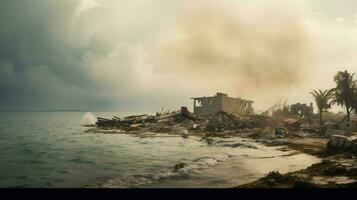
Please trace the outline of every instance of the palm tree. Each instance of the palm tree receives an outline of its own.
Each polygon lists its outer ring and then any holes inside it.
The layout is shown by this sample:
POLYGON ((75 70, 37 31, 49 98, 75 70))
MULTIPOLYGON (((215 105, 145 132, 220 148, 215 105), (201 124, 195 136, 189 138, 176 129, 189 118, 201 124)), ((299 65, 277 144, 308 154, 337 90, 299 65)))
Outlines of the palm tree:
POLYGON ((343 72, 338 72, 334 79, 337 85, 335 89, 335 100, 337 104, 345 107, 346 109, 346 117, 347 121, 350 121, 350 115, 353 110, 355 106, 355 99, 357 94, 356 89, 356 82, 354 79, 354 75, 356 74, 351 74, 346 70, 343 72))
POLYGON ((354 88, 354 96, 353 94, 354 97, 352 101, 352 108, 354 109, 356 116, 357 114, 357 80, 355 80, 354 83, 355 87, 354 88))
MULTIPOLYGON (((352 103, 352 110, 353 108, 355 113, 357 116, 357 88, 355 88, 354 93, 354 97, 352 103)), ((356 85, 357 87, 357 82, 356 85)))
POLYGON ((326 91, 318 90, 314 90, 310 93, 314 96, 316 103, 317 107, 319 111, 319 114, 320 124, 323 124, 322 117, 322 113, 327 111, 331 106, 333 102, 334 90, 332 89, 330 90, 324 90, 326 91))

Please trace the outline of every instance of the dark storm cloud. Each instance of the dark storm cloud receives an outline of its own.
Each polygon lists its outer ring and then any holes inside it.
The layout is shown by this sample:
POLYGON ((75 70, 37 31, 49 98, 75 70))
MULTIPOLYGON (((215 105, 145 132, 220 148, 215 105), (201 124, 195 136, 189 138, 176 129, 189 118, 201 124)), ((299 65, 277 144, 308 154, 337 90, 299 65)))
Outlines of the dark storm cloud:
POLYGON ((173 12, 166 9, 177 5, 172 1, 166 5, 166 1, 126 1, 106 0, 98 1, 100 5, 92 9, 79 12, 83 5, 87 5, 96 1, 88 0, 34 0, 30 1, 10 0, 1 0, 0 5, 0 88, 1 95, 0 102, 0 110, 27 109, 85 108, 104 109, 120 105, 126 107, 133 107, 133 99, 147 99, 139 90, 133 65, 136 61, 136 50, 149 41, 156 35, 162 24, 166 24, 173 12))
POLYGON ((81 60, 84 50, 79 48, 73 48, 70 43, 60 37, 70 27, 80 1, 74 0, 62 0, 56 1, 42 0, 32 1, 2 0, 0 8, 0 74, 0 88, 1 96, 0 109, 24 109, 28 107, 41 107, 40 104, 50 105, 46 107, 67 106, 58 104, 61 102, 70 106, 80 102, 86 103, 94 100, 95 97, 87 91, 85 91, 96 87, 90 79, 86 67, 81 60), (91 101, 80 101, 87 97, 91 101))
POLYGON ((59 33, 68 28, 75 13, 76 4, 78 4, 78 1, 69 0, 53 1, 44 0, 30 1, 20 1, 6 0, 1 2, 0 13, 0 23, 2 24, 0 32, 0 59, 4 61, 11 62, 14 68, 15 75, 29 68, 46 68, 52 74, 59 77, 69 84, 74 85, 89 84, 90 82, 85 75, 83 76, 86 72, 81 60, 82 53, 81 49, 72 48, 70 44, 65 41, 60 41, 59 33))

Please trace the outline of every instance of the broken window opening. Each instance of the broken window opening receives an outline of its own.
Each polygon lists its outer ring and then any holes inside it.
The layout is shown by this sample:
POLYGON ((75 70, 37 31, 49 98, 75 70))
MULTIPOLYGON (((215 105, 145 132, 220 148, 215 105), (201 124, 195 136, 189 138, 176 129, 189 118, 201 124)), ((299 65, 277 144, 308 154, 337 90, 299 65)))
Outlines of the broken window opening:
POLYGON ((196 102, 195 106, 198 107, 202 107, 203 105, 202 104, 202 100, 196 100, 196 102))

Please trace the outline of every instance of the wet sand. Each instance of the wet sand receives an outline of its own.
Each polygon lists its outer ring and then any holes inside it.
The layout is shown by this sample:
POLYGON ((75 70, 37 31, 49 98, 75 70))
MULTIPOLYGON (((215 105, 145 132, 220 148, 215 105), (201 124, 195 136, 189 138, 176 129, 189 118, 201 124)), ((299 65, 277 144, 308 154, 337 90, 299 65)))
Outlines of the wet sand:
POLYGON ((330 150, 326 148, 328 140, 319 138, 301 138, 297 139, 282 139, 274 141, 261 141, 268 146, 279 146, 284 145, 280 148, 287 149, 292 149, 312 155, 316 156, 322 159, 321 163, 314 164, 308 168, 284 174, 279 173, 272 173, 254 182, 238 186, 237 188, 357 188, 357 160, 354 154, 342 151, 330 150))

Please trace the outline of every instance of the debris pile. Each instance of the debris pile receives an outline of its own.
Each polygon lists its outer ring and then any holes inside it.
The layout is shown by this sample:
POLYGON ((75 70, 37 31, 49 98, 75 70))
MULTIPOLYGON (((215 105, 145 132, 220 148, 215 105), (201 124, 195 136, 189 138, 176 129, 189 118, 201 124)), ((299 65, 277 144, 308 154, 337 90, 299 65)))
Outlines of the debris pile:
MULTIPOLYGON (((357 125, 355 122, 333 123, 327 123, 323 125, 311 122, 311 118, 307 117, 282 117, 284 116, 277 117, 266 115, 267 114, 239 116, 222 111, 217 112, 208 116, 200 116, 191 112, 185 107, 181 107, 181 109, 173 112, 170 111, 158 113, 155 115, 141 115, 129 116, 122 119, 115 117, 108 119, 98 117, 98 120, 96 124, 97 128, 106 129, 119 129, 126 132, 133 131, 146 131, 156 133, 178 133, 187 138, 190 134, 219 136, 220 137, 240 134, 244 137, 268 139, 281 138, 293 138, 320 137, 329 138, 334 135, 346 136, 350 136, 353 131, 357 132, 357 125)), ((335 143, 333 140, 332 147, 335 148, 335 143)), ((338 144, 336 148, 341 148, 338 144)))
POLYGON ((253 115, 242 117, 238 117, 234 115, 226 113, 227 112, 221 111, 220 111, 210 117, 205 129, 206 131, 210 131, 221 132, 228 130, 232 131, 232 130, 240 132, 243 131, 247 131, 255 129, 257 129, 261 130, 265 128, 270 126, 273 127, 279 127, 277 122, 270 117, 269 116, 257 115, 253 115))
MULTIPOLYGON (((180 110, 172 112, 168 112, 161 114, 157 113, 155 116, 144 115, 130 116, 123 119, 116 117, 109 119, 99 118, 96 124, 97 128, 110 129, 114 128, 129 131, 144 130, 156 133, 179 133, 186 137, 191 133, 207 134, 216 132, 219 135, 228 135, 231 133, 247 133, 251 134, 250 136, 258 138, 261 137, 285 137, 288 133, 288 129, 281 123, 269 116, 258 115, 238 116, 221 111, 204 118, 188 111, 187 107, 182 107, 180 110)), ((295 127, 298 123, 289 121, 288 125, 295 127)))
POLYGON ((239 118, 232 115, 230 115, 223 111, 220 111, 210 117, 210 118, 205 129, 209 131, 217 131, 215 132, 229 130, 238 128, 240 124, 239 122, 239 118))
POLYGON ((330 138, 329 142, 327 144, 327 148, 332 149, 334 149, 348 151, 355 153, 357 153, 357 136, 353 136, 349 137, 338 135, 332 135, 330 138))
POLYGON ((151 125, 172 125, 180 123, 185 124, 188 126, 192 124, 194 120, 199 120, 200 117, 192 113, 190 113, 186 107, 182 107, 180 110, 172 112, 161 114, 157 113, 156 115, 151 116, 146 114, 142 115, 129 116, 124 118, 125 119, 121 119, 115 116, 111 119, 107 119, 99 117, 97 119, 96 126, 99 128, 117 128, 126 130, 129 128, 133 128, 148 127, 151 125))
POLYGON ((357 132, 357 123, 355 122, 344 122, 340 123, 326 123, 324 126, 325 130, 324 135, 325 137, 329 138, 334 135, 350 136, 357 132))
POLYGON ((294 131, 299 131, 301 128, 302 123, 295 119, 291 118, 288 118, 284 120, 283 123, 285 127, 289 130, 294 131))

